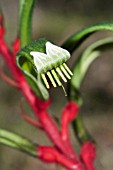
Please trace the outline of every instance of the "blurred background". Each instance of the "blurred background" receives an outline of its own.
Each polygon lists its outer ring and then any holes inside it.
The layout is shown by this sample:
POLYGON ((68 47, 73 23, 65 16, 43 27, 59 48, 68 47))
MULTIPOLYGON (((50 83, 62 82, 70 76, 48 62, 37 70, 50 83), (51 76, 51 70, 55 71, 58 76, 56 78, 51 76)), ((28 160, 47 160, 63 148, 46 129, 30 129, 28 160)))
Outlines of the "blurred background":
MULTIPOLYGON (((109 170, 113 169, 113 122, 113 55, 113 50, 102 54, 101 57, 96 60, 89 69, 81 88, 81 92, 84 100, 84 104, 81 109, 81 115, 83 119, 85 125, 88 130, 95 140, 97 144, 97 157, 96 166, 97 170, 109 170)), ((42 1, 40 0, 36 2, 33 18, 33 41, 41 37, 45 37, 51 40, 57 44, 61 44, 65 39, 75 32, 87 26, 100 22, 104 22, 113 21, 113 16, 112 12, 113 6, 113 1, 111 0, 66 0, 50 0, 42 1)), ((4 128, 23 135, 31 139, 36 142, 43 144, 50 144, 50 141, 47 139, 45 134, 34 128, 26 123, 21 116, 20 107, 20 100, 22 97, 20 93, 12 87, 8 85, 0 79, 0 128, 4 128)), ((49 170, 47 169, 55 170, 57 166, 53 165, 47 165, 38 160, 12 149, 8 148, 4 146, 0 146, 0 170, 49 170)), ((17 35, 18 27, 18 16, 19 0, 0 0, 0 7, 4 13, 5 23, 6 28, 7 26, 6 34, 5 38, 10 47, 12 43, 17 35)), ((63 105, 67 102, 63 92, 60 88, 50 90, 53 101, 52 105, 50 109, 51 114, 56 114, 59 118, 59 113, 61 112, 63 105), (57 94, 62 94, 59 100, 59 95, 57 94)), ((69 63, 70 67, 74 63, 82 50, 90 43, 103 37, 109 36, 113 36, 112 33, 103 31, 95 34, 80 47, 73 56, 69 63)), ((76 145, 75 140, 72 129, 70 127, 73 144, 74 146, 76 145)), ((24 100, 25 110, 32 114, 29 110, 25 101, 24 100)), ((6 66, 4 69, 8 73, 6 66)))

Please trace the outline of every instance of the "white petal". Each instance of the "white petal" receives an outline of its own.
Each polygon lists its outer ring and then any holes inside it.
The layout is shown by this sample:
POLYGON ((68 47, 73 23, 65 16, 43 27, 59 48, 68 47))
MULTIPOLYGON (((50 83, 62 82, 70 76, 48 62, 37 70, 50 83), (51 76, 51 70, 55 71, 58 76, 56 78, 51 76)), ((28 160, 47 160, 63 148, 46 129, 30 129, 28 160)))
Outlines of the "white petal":
POLYGON ((38 72, 40 72, 45 66, 46 61, 47 63, 48 57, 45 53, 44 53, 32 51, 31 53, 30 51, 30 55, 32 55, 34 59, 34 64, 36 67, 38 72))
POLYGON ((59 59, 63 58, 65 61, 69 59, 70 57, 70 53, 66 50, 62 48, 52 44, 53 43, 47 42, 46 45, 46 51, 47 55, 51 58, 59 58, 59 59))

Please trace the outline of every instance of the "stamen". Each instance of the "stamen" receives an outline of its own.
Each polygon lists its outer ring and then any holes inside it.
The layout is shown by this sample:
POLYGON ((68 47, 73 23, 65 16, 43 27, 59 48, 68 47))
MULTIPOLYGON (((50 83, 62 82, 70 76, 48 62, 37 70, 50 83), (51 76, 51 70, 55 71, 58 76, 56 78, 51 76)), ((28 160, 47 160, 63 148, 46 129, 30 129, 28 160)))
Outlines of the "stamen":
POLYGON ((55 71, 56 70, 51 70, 52 73, 55 79, 59 86, 62 86, 62 88, 64 92, 65 96, 67 96, 67 95, 66 91, 64 87, 60 81, 55 71))
POLYGON ((65 96, 67 96, 66 90, 65 89, 63 85, 62 84, 62 88, 64 92, 65 96))
POLYGON ((63 72, 68 79, 71 79, 70 75, 69 75, 63 66, 64 65, 60 65, 60 67, 63 72))
POLYGON ((50 87, 46 78, 45 74, 42 73, 41 76, 47 88, 49 89, 50 87))
POLYGON ((48 70, 47 74, 51 81, 51 82, 55 88, 57 86, 50 72, 48 70))
POLYGON ((64 82, 68 82, 67 81, 65 77, 61 71, 59 67, 57 67, 56 70, 63 80, 64 82))
POLYGON ((63 86, 62 85, 55 71, 56 70, 51 70, 52 75, 53 73, 54 78, 58 84, 59 86, 63 86))
POLYGON ((65 68, 68 72, 70 75, 74 75, 73 74, 66 64, 64 62, 63 64, 65 68))

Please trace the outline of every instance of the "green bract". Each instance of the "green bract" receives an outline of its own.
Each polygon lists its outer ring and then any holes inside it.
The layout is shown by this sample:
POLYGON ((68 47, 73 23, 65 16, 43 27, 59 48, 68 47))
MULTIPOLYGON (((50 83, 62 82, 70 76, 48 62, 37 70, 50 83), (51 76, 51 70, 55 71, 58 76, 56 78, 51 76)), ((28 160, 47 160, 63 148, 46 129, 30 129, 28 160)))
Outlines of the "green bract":
POLYGON ((49 96, 49 95, 46 89, 47 88, 50 88, 50 84, 49 84, 47 79, 49 78, 51 83, 54 87, 61 86, 64 88, 59 78, 60 76, 64 82, 67 82, 67 79, 71 79, 72 73, 68 67, 65 62, 70 58, 70 53, 66 50, 51 43, 45 39, 41 39, 38 41, 33 42, 24 48, 20 50, 20 51, 17 55, 17 63, 20 68, 24 73, 31 86, 38 96, 39 96, 43 99, 47 99, 49 96))

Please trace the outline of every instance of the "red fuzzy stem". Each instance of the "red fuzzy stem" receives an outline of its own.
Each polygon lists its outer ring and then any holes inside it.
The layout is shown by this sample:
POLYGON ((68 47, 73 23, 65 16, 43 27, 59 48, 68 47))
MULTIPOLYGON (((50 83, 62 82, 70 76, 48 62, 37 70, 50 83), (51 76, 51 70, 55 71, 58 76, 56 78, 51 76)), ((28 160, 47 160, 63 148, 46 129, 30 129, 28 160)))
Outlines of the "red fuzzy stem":
POLYGON ((74 158, 77 159, 77 157, 76 153, 75 153, 70 140, 69 135, 69 125, 71 121, 75 119, 78 113, 79 108, 78 105, 75 104, 75 102, 68 102, 66 106, 64 108, 62 112, 61 127, 62 127, 61 130, 61 136, 63 141, 67 146, 69 150, 69 154, 70 152, 72 156, 73 155, 74 158))
POLYGON ((76 161, 78 165, 82 167, 82 166, 77 156, 74 151, 73 152, 71 147, 70 149, 70 147, 67 143, 63 141, 60 134, 58 129, 52 119, 49 114, 46 110, 49 104, 49 101, 45 101, 45 102, 38 99, 34 96, 34 94, 29 87, 27 83, 26 84, 25 82, 21 84, 21 89, 24 95, 28 101, 32 108, 36 116, 39 120, 43 128, 49 137, 55 145, 60 151, 66 155, 71 158, 75 161, 76 161))
POLYGON ((13 50, 13 54, 15 57, 17 53, 20 49, 20 40, 18 36, 13 43, 12 46, 13 50))
POLYGON ((68 127, 71 121, 75 119, 78 113, 79 107, 74 103, 76 102, 68 102, 66 106, 64 108, 62 114, 62 120, 61 118, 62 122, 61 120, 62 131, 61 132, 62 138, 64 141, 67 140, 68 136, 69 136, 68 131, 68 127))
MULTIPOLYGON (((4 40, 4 36, 5 30, 3 23, 3 17, 4 16, 0 15, 0 53, 5 61, 9 69, 15 80, 20 81, 23 79, 24 79, 24 77, 22 73, 18 67, 17 67, 14 55, 11 52, 8 47, 4 40)), ((19 40, 18 38, 14 44, 14 52, 18 51, 19 45, 19 40)))
POLYGON ((43 146, 39 146, 38 148, 37 146, 37 153, 39 158, 44 161, 48 163, 58 163, 65 167, 69 170, 83 170, 82 166, 76 162, 72 161, 70 158, 66 157, 54 148, 52 147, 43 146))
POLYGON ((80 153, 81 159, 83 162, 87 170, 95 170, 94 163, 96 156, 96 149, 95 145, 91 142, 85 142, 82 146, 81 151, 81 155, 80 153))
POLYGON ((14 79, 18 81, 19 80, 20 82, 22 78, 23 80, 24 76, 23 75, 17 66, 14 60, 13 54, 11 53, 6 44, 4 41, 5 40, 0 39, 0 52, 4 59, 10 71, 14 78, 14 79))

